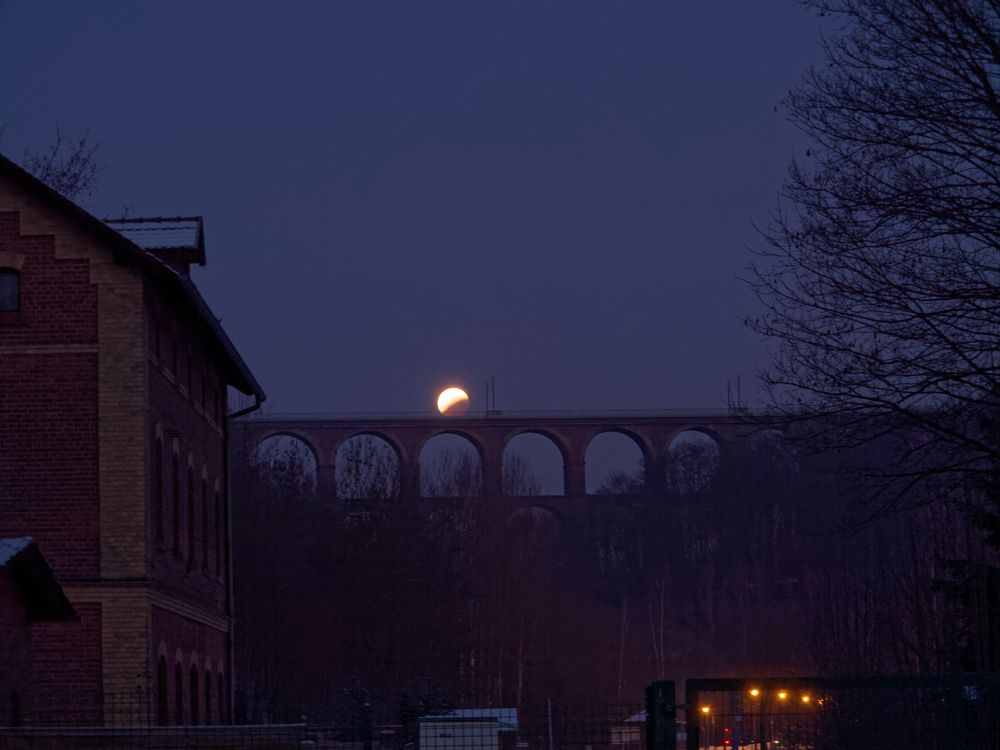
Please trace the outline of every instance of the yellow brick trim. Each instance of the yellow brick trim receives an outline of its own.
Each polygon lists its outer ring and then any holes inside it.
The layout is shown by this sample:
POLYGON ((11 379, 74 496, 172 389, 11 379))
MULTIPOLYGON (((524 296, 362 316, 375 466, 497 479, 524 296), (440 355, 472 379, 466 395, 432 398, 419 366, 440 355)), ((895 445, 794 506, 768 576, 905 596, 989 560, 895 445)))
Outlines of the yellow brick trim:
POLYGON ((186 601, 156 589, 150 591, 152 605, 200 624, 222 633, 230 633, 232 621, 229 617, 219 615, 198 605, 186 601))

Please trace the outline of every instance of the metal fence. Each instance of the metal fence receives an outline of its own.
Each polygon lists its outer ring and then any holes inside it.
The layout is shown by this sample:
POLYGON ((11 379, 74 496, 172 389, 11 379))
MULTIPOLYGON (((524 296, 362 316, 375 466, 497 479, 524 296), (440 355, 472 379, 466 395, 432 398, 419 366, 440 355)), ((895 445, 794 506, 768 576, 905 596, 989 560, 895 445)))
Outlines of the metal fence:
POLYGON ((645 750, 645 711, 640 703, 621 705, 554 705, 544 701, 519 712, 513 708, 457 709, 419 717, 411 728, 398 724, 357 725, 354 721, 341 726, 306 723, 211 726, 152 726, 139 721, 127 723, 139 714, 123 699, 112 714, 119 723, 100 726, 82 726, 69 723, 70 713, 63 715, 64 720, 43 725, 0 728, 0 750, 68 750, 75 748, 110 750, 645 750))
POLYGON ((891 747, 912 750, 995 750, 1000 747, 1000 675, 970 674, 926 677, 889 677, 844 679, 803 678, 733 679, 694 679, 686 681, 686 743, 688 750, 743 748, 750 750, 884 750, 891 747))

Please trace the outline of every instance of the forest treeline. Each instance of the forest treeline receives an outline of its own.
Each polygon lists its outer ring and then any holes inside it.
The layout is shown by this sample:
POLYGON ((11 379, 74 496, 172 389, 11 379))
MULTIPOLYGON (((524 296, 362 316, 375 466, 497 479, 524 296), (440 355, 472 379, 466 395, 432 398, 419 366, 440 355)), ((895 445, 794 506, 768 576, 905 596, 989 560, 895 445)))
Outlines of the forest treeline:
MULTIPOLYGON (((840 454, 808 455, 767 430, 728 447, 723 461, 714 449, 692 444, 672 451, 665 494, 647 493, 640 475, 611 474, 598 495, 564 517, 535 506, 511 512, 505 503, 478 496, 478 469, 473 455, 447 454, 425 473, 425 489, 464 498, 398 498, 394 458, 371 440, 358 440, 337 481, 343 501, 318 494, 303 451, 238 445, 232 460, 238 708, 245 721, 314 719, 349 726, 365 703, 379 722, 401 724, 411 733, 416 716, 454 707, 515 706, 526 716, 542 715, 545 705, 605 707, 610 718, 639 703, 648 681, 696 676, 823 674, 854 675, 927 673, 998 668, 997 591, 993 550, 984 542, 973 502, 958 498, 845 531, 851 483, 843 470, 857 459, 840 454)), ((503 478, 510 494, 531 494, 537 483, 526 460, 517 460, 503 478)))

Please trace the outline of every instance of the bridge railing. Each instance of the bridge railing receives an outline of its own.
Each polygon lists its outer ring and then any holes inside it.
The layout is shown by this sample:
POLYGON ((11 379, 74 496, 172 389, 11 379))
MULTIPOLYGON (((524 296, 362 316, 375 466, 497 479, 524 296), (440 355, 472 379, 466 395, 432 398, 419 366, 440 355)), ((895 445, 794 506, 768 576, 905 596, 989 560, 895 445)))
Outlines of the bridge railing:
MULTIPOLYGON (((435 411, 357 412, 255 412, 239 418, 235 422, 285 422, 294 421, 415 420, 440 419, 450 421, 493 419, 530 419, 563 418, 581 419, 594 418, 639 419, 674 418, 692 417, 697 418, 740 418, 748 416, 725 408, 682 409, 556 410, 471 410, 461 415, 446 417, 435 411)), ((754 414, 758 417, 767 417, 763 414, 754 414)))

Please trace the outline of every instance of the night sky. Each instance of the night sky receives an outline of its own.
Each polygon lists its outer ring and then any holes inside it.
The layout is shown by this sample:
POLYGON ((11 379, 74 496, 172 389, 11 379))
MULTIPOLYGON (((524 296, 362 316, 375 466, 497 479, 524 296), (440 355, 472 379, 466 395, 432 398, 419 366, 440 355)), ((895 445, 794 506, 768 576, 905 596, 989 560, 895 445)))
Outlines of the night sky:
POLYGON ((90 131, 104 166, 98 194, 81 202, 99 216, 203 214, 209 264, 193 276, 279 411, 378 411, 431 409, 437 387, 453 382, 466 386, 480 409, 484 379, 495 375, 498 409, 696 408, 724 406, 727 379, 742 376, 746 392, 767 348, 741 324, 756 302, 737 278, 757 240, 752 222, 766 222, 788 163, 803 144, 775 106, 808 65, 819 60, 819 19, 793 2, 559 2, 67 3, 0 0, 0 149, 16 159, 51 142, 57 126, 70 135, 90 131))

